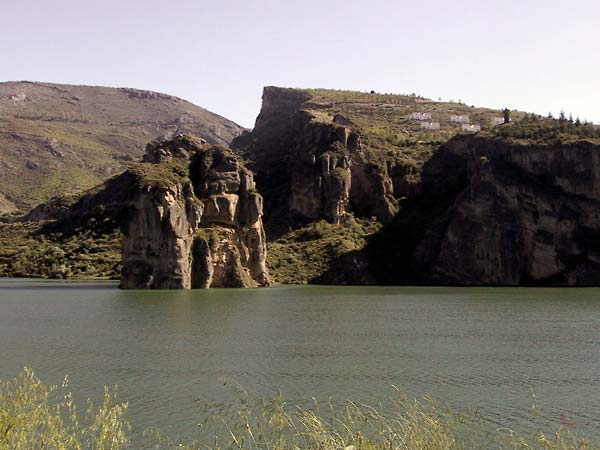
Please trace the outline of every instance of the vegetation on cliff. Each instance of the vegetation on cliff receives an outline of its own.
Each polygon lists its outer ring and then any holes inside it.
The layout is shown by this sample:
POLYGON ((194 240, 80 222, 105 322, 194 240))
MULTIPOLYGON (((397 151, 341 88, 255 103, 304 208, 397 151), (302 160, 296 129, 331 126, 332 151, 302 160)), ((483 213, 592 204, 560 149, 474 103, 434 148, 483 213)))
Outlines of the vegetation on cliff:
POLYGON ((591 142, 600 143, 600 127, 587 122, 575 121, 563 117, 558 119, 550 118, 543 118, 537 115, 532 115, 526 114, 520 122, 516 123, 512 123, 508 126, 498 127, 493 129, 491 135, 510 140, 513 140, 521 143, 554 144, 558 145, 567 141, 586 140, 591 142))
POLYGON ((333 269, 333 263, 346 254, 363 249, 369 237, 381 227, 380 223, 374 220, 349 218, 340 224, 331 224, 324 220, 314 222, 304 227, 289 232, 269 244, 268 257, 269 269, 276 283, 285 284, 303 284, 317 281, 323 274, 333 269))

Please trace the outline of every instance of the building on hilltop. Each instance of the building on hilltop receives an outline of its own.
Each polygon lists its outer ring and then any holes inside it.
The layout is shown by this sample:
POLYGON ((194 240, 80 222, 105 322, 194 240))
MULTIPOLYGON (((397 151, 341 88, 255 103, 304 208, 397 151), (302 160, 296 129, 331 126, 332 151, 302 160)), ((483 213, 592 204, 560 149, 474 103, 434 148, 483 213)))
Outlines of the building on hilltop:
POLYGON ((426 121, 430 121, 432 118, 432 114, 430 113, 413 112, 410 117, 413 120, 426 121))
POLYGON ((438 122, 436 122, 422 121, 420 125, 421 125, 421 129, 434 130, 439 130, 440 128, 440 123, 438 122))
POLYGON ((461 129, 463 130, 461 131, 472 132, 477 132, 481 131, 481 127, 480 125, 470 124, 463 123, 461 129))
POLYGON ((453 122, 458 123, 467 124, 471 121, 470 120, 468 115, 451 115, 450 119, 452 123, 453 122))

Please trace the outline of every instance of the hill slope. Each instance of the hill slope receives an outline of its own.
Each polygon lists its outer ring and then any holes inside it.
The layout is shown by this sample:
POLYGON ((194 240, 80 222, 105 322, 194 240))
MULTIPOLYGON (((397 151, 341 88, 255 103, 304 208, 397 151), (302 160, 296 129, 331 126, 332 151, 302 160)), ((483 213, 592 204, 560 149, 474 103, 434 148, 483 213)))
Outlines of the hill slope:
POLYGON ((17 208, 24 210, 43 202, 56 195, 79 192, 92 187, 125 169, 129 162, 140 158, 147 143, 152 140, 184 133, 196 134, 215 144, 227 144, 243 130, 240 126, 224 118, 176 97, 154 92, 133 89, 81 86, 26 82, 0 82, 0 213, 17 208))
MULTIPOLYGON (((234 139, 232 146, 249 161, 250 167, 256 171, 257 190, 263 197, 269 243, 268 264, 273 280, 280 283, 387 284, 600 285, 600 223, 597 212, 600 207, 600 127, 511 111, 511 124, 491 125, 501 112, 454 103, 444 104, 412 96, 395 96, 338 91, 265 88, 263 104, 255 129, 234 139), (483 129, 476 134, 466 130, 451 115, 467 116, 483 129), (415 113, 430 113, 440 129, 423 129, 420 118, 411 117, 415 113)), ((120 271, 119 227, 127 217, 128 176, 137 166, 133 164, 129 170, 83 196, 73 195, 53 199, 19 220, 0 218, 0 275, 87 278, 116 278, 120 271)), ((156 180, 169 181, 163 174, 156 180)))

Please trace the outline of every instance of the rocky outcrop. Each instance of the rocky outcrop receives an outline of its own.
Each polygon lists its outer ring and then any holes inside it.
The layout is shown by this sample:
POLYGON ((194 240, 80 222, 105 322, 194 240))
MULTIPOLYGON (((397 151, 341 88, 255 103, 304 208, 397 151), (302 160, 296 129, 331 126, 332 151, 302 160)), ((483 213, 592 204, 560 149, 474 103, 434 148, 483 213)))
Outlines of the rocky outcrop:
POLYGON ((122 247, 123 257, 122 288, 133 289, 153 288, 158 289, 225 287, 252 287, 269 285, 269 278, 266 263, 266 241, 262 221, 262 198, 255 190, 252 173, 244 167, 238 157, 224 147, 206 145, 203 141, 185 136, 179 136, 172 140, 148 145, 144 163, 138 167, 138 190, 130 204, 130 219, 125 227, 122 247))
POLYGON ((290 171, 290 194, 288 204, 290 211, 312 220, 323 218, 333 223, 339 223, 341 219, 347 212, 350 197, 351 181, 350 159, 346 149, 347 135, 347 129, 343 127, 317 125, 309 125, 310 133, 310 139, 299 144, 292 150, 292 158, 293 164, 290 171))
POLYGON ((195 203, 189 184, 178 184, 170 186, 145 186, 132 204, 134 213, 122 242, 123 266, 121 289, 146 289, 150 288, 165 289, 191 288, 191 250, 195 231, 199 221, 201 206, 195 203))
POLYGON ((0 214, 3 214, 12 212, 17 210, 16 206, 8 199, 1 192, 0 194, 0 214))
POLYGON ((256 174, 259 190, 265 195, 266 222, 270 236, 274 237, 299 224, 323 218, 332 223, 339 223, 346 214, 351 213, 364 217, 374 217, 385 223, 389 222, 397 211, 399 198, 417 192, 420 180, 399 156, 382 157, 383 152, 364 144, 360 129, 349 119, 339 114, 332 117, 321 116, 311 108, 318 108, 310 103, 310 94, 300 90, 266 87, 263 93, 263 105, 254 130, 235 139, 231 146, 252 162, 252 167, 256 174))
POLYGON ((227 287, 262 286, 270 284, 266 264, 266 237, 262 222, 263 204, 261 195, 257 193, 252 173, 243 167, 238 157, 223 148, 214 148, 210 151, 196 153, 191 165, 191 178, 194 189, 204 206, 200 227, 195 237, 194 246, 193 287, 227 287))
POLYGON ((405 205, 394 223, 390 224, 371 244, 368 251, 372 264, 370 268, 378 282, 471 285, 600 285, 600 167, 600 146, 584 141, 559 143, 551 145, 518 144, 499 139, 459 136, 446 143, 423 168, 423 194, 405 205))

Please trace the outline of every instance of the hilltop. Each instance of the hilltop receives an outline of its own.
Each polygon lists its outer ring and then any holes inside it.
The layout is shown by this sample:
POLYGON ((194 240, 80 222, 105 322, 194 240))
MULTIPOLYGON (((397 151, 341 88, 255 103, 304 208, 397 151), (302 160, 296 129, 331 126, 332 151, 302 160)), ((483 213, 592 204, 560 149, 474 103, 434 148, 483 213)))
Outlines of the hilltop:
POLYGON ((227 144, 243 130, 233 122, 179 98, 155 92, 134 89, 67 85, 23 81, 0 83, 0 213, 17 209, 26 210, 56 195, 82 192, 121 172, 132 162, 140 158, 147 142, 159 138, 166 138, 183 133, 198 134, 212 144, 227 144))

